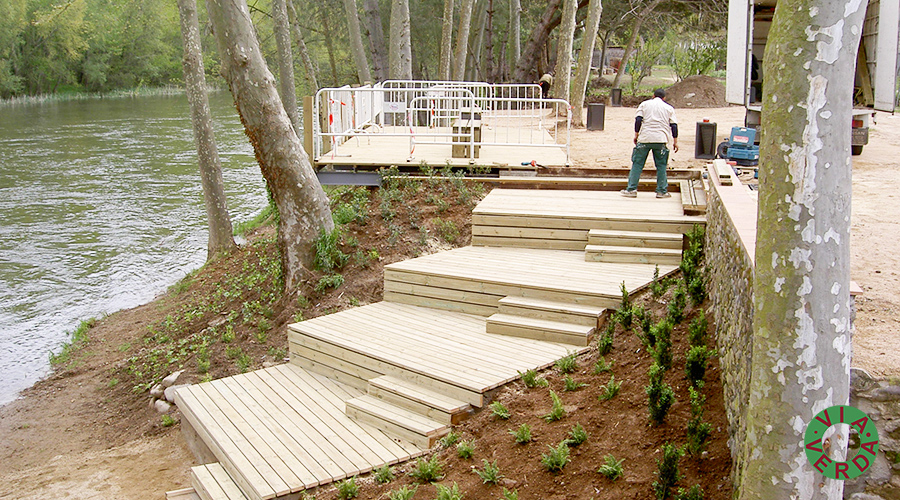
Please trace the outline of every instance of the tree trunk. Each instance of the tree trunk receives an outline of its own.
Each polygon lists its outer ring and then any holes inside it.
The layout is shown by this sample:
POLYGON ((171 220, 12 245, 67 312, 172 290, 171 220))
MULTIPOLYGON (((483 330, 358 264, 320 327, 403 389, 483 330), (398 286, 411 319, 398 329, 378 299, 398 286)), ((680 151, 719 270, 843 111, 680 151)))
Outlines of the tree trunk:
POLYGON ((352 55, 357 68, 357 73, 360 85, 371 81, 372 79, 362 42, 361 32, 358 12, 356 0, 344 0, 344 5, 348 21, 349 33, 352 55))
MULTIPOLYGON (((850 126, 852 105, 853 75, 866 3, 843 0, 781 0, 776 8, 764 59, 764 74, 768 75, 763 96, 758 229, 754 283, 754 326, 746 438, 743 444, 744 465, 737 490, 742 500, 791 498, 837 500, 842 498, 843 481, 822 477, 806 460, 804 438, 806 426, 818 412, 834 405, 847 405, 849 397, 850 344, 849 247, 851 202, 850 126)), ((847 442, 846 427, 839 438, 832 437, 832 459, 842 461, 847 442)))
POLYGON ((332 77, 332 87, 338 87, 339 83, 336 51, 334 41, 335 37, 332 32, 330 22, 330 14, 323 7, 320 11, 320 19, 324 36, 323 36, 329 61, 332 77))
POLYGON ((473 10, 473 15, 472 24, 476 30, 469 48, 468 63, 466 66, 466 74, 462 79, 468 81, 483 81, 485 77, 483 65, 483 48, 485 31, 486 13, 486 0, 476 0, 473 10))
POLYGON ((522 10, 520 0, 509 0, 509 42, 510 46, 509 53, 509 67, 514 68, 521 56, 521 12, 522 10))
POLYGON ((468 45, 471 22, 475 0, 462 0, 460 12, 460 23, 457 32, 457 37, 452 74, 452 80, 461 81, 464 79, 466 62, 468 51, 468 45))
POLYGON ((569 101, 571 82, 571 61, 574 36, 576 11, 577 11, 577 0, 564 0, 562 17, 557 39, 557 54, 555 72, 552 93, 553 97, 569 101))
POLYGON ((227 251, 235 247, 232 224, 228 211, 222 176, 220 160, 217 152, 208 100, 198 22, 197 9, 195 0, 178 0, 184 50, 183 63, 186 91, 190 108, 195 141, 198 153, 199 169, 207 214, 209 231, 207 261, 220 252, 227 251))
POLYGON ((532 31, 520 57, 516 62, 515 69, 512 76, 514 82, 536 82, 540 76, 537 67, 541 52, 547 41, 552 30, 559 25, 561 17, 559 10, 562 0, 550 0, 541 18, 532 31))
POLYGON ((222 64, 222 73, 234 97, 236 107, 264 177, 270 188, 280 215, 278 239, 286 288, 291 290, 299 286, 312 267, 314 258, 314 242, 321 230, 331 231, 334 227, 327 197, 321 187, 299 139, 293 132, 290 122, 276 90, 274 80, 261 53, 245 0, 208 0, 207 8, 214 31, 222 64))
POLYGON ((449 81, 451 77, 452 43, 454 0, 444 0, 444 6, 442 22, 442 33, 438 80, 449 81))
POLYGON ((613 84, 613 88, 619 88, 621 78, 636 43, 642 24, 652 11, 662 0, 654 0, 644 8, 636 17, 632 29, 632 33, 615 76, 613 84))
POLYGON ((387 52, 384 37, 378 0, 364 0, 364 4, 365 16, 368 21, 368 36, 372 58, 374 76, 380 81, 385 81, 388 77, 388 62, 386 58, 387 52))
POLYGON ((584 126, 583 111, 586 90, 590 75, 590 69, 602 11, 602 0, 590 0, 588 18, 585 23, 585 35, 579 55, 578 63, 575 77, 573 94, 571 103, 573 107, 573 118, 575 126, 584 126))
POLYGON ((301 133, 300 119, 296 96, 296 91, 294 79, 293 58, 286 4, 286 0, 273 0, 272 9, 275 35, 278 54, 279 70, 279 81, 280 95, 286 112, 297 135, 301 133))
POLYGON ((389 56, 389 77, 393 79, 412 80, 411 42, 410 37, 410 24, 408 4, 408 0, 392 0, 391 17, 391 32, 389 56))
POLYGON ((488 0, 485 26, 484 31, 484 56, 483 73, 486 81, 493 84, 494 74, 493 53, 494 49, 493 44, 493 0, 488 0))
POLYGON ((287 7, 289 19, 295 35, 297 47, 306 72, 306 77, 308 84, 310 93, 315 94, 319 88, 316 68, 310 56, 306 46, 302 32, 300 29, 295 10, 293 0, 287 0, 287 7))

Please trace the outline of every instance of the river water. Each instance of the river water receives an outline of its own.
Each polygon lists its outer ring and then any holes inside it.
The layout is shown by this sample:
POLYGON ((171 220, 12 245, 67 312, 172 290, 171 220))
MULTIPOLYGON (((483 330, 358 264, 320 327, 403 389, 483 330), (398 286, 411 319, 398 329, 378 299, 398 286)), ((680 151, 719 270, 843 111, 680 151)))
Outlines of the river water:
MULTIPOLYGON (((208 233, 187 102, 183 96, 102 99, 0 107, 0 406, 48 373, 50 352, 56 352, 81 320, 145 303, 205 261, 208 233)), ((210 100, 231 214, 234 223, 251 218, 267 203, 263 180, 227 92, 212 94, 210 100)))

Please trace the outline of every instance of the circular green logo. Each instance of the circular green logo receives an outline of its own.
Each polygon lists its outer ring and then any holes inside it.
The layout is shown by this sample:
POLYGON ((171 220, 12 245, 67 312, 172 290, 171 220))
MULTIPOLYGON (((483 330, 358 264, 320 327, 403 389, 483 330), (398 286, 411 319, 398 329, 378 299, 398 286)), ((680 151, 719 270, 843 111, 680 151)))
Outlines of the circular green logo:
MULTIPOLYGON (((863 474, 874 461, 878 448, 878 433, 873 422, 866 413, 852 406, 835 405, 816 414, 811 422, 807 426, 804 437, 807 458, 810 464, 820 473, 826 477, 841 480, 853 479, 863 474), (851 432, 856 431, 858 435, 858 442, 859 448, 857 454, 850 461, 837 461, 828 456, 832 447, 830 438, 823 438, 827 429, 836 424, 848 424, 851 432)), ((848 459, 850 454, 848 450, 848 459)))

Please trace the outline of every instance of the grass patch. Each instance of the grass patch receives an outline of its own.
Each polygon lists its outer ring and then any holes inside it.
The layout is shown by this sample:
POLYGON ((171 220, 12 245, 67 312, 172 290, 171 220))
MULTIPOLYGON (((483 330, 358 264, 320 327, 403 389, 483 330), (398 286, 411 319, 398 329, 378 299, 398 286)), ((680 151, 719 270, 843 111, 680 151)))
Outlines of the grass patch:
POLYGON ((96 323, 97 319, 92 317, 81 321, 74 331, 68 332, 69 340, 64 343, 59 353, 50 353, 49 360, 51 365, 56 366, 68 364, 75 352, 84 347, 89 341, 88 332, 96 323))

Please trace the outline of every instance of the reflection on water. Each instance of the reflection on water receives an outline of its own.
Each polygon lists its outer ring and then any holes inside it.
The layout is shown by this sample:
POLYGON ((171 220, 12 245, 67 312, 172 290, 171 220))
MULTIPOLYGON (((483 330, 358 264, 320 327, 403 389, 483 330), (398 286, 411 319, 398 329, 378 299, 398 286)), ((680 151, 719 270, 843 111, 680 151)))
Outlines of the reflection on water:
MULTIPOLYGON (((0 405, 5 403, 47 373, 49 351, 56 351, 80 320, 144 303, 203 262, 206 256, 207 228, 187 103, 185 97, 143 97, 69 102, 0 108, 0 405)), ((227 92, 211 95, 211 105, 232 220, 248 220, 266 204, 262 178, 227 92)))

